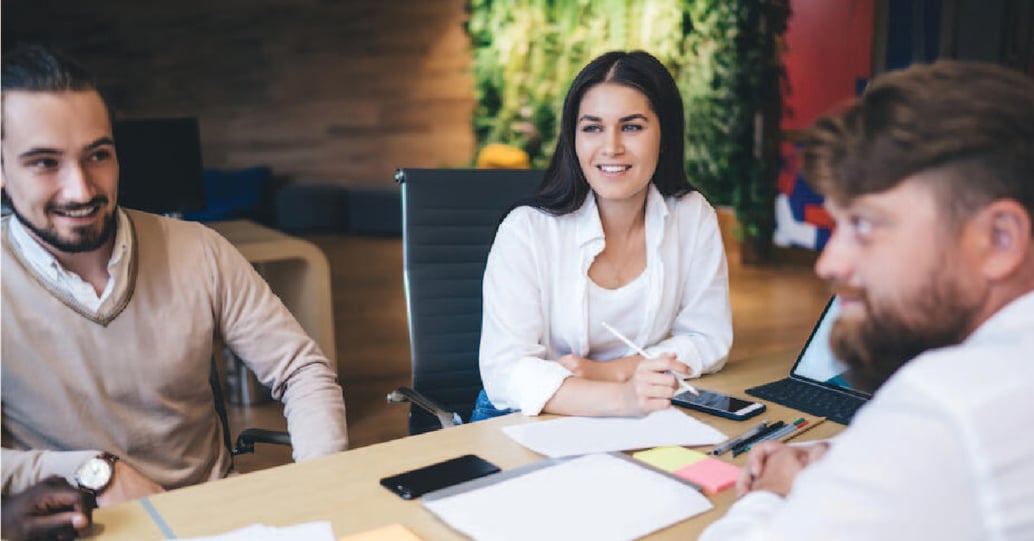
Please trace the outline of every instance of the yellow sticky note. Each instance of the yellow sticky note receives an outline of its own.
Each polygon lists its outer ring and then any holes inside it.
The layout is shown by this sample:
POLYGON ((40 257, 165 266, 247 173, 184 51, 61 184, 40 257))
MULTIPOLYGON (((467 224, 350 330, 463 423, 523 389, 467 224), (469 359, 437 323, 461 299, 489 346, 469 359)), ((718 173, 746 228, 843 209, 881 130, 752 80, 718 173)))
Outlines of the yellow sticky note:
POLYGON ((637 452, 632 455, 634 458, 649 464, 654 467, 671 473, 686 466, 705 459, 708 457, 702 453, 683 447, 677 446, 665 446, 637 452))
POLYGON ((368 531, 341 537, 338 541, 423 541, 408 529, 401 525, 397 524, 387 526, 368 531))

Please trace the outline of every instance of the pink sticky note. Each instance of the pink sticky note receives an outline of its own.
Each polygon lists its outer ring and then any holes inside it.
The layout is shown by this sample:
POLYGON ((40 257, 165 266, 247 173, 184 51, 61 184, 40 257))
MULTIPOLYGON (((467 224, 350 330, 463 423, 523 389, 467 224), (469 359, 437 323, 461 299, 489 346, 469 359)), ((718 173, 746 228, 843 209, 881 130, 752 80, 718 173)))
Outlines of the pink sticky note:
POLYGON ((686 466, 674 472, 675 475, 701 486, 706 494, 713 495, 734 485, 740 470, 739 467, 715 458, 709 458, 686 466))

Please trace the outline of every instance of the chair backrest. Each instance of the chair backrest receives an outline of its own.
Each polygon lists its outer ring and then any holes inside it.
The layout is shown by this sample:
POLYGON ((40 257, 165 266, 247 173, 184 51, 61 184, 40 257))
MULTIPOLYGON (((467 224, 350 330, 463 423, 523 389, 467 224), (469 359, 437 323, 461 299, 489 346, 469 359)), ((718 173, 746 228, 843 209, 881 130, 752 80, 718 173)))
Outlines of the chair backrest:
MULTIPOLYGON (((401 185, 404 257, 404 276, 412 360, 413 388, 468 420, 481 385, 478 359, 482 316, 482 280, 487 256, 503 213, 516 202, 535 193, 541 183, 543 172, 538 170, 459 169, 399 169, 395 178, 401 185)), ((411 405, 409 428, 411 435, 440 427, 435 417, 411 405)))

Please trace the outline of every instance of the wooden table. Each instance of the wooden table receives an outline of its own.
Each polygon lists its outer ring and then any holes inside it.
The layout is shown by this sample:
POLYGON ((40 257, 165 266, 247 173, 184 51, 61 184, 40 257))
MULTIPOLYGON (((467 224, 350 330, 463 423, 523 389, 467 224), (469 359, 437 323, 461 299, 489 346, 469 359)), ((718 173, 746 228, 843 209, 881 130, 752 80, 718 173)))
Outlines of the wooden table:
MULTIPOLYGON (((302 463, 292 464, 154 496, 148 500, 178 538, 214 534, 256 523, 279 526, 318 520, 331 520, 336 537, 397 523, 402 524, 427 541, 465 539, 423 508, 419 500, 405 501, 378 485, 383 477, 467 453, 477 454, 506 470, 542 459, 539 455, 516 444, 499 429, 505 425, 542 421, 553 416, 529 417, 517 414, 377 444, 302 463)), ((786 376, 796 353, 789 351, 732 362, 721 372, 695 381, 699 387, 744 396, 744 388, 786 376)), ((95 511, 95 521, 102 526, 99 538, 141 541, 164 538, 140 501, 95 511)), ((723 515, 736 498, 731 488, 711 498, 716 508, 654 534, 647 539, 695 539, 710 522, 723 515)), ((769 402, 767 411, 748 422, 739 422, 683 410, 730 435, 739 434, 759 419, 792 421, 803 414, 769 402)), ((828 421, 805 434, 801 439, 817 439, 833 436, 844 427, 828 421)), ((742 465, 745 454, 731 460, 727 453, 722 458, 742 465)))

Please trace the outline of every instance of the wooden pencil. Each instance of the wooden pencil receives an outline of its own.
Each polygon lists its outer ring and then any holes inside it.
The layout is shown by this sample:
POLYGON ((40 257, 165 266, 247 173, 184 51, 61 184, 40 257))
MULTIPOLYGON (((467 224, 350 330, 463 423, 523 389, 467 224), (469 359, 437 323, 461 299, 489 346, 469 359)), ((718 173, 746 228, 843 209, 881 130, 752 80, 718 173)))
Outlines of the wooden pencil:
POLYGON ((819 417, 809 421, 806 425, 791 433, 786 435, 779 440, 782 442, 787 442, 801 435, 826 421, 826 417, 819 417))

